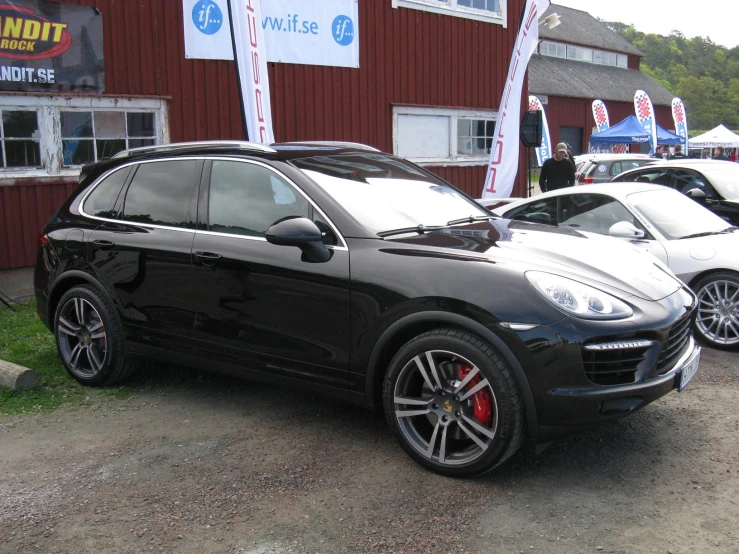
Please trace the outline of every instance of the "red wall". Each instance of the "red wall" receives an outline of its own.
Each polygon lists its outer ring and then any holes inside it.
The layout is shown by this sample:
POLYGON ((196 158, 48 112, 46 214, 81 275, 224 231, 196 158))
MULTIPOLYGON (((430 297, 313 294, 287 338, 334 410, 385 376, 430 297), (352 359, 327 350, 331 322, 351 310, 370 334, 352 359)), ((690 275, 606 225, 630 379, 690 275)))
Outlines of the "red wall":
MULTIPOLYGON (((409 9, 393 9, 391 0, 359 0, 360 69, 269 63, 269 71, 275 140, 344 140, 365 143, 392 153, 392 107, 396 104, 492 109, 499 106, 524 0, 508 0, 508 27, 409 9)), ((182 2, 178 0, 67 0, 67 3, 96 7, 103 15, 106 93, 117 95, 155 95, 172 97, 169 106, 170 140, 243 139, 238 93, 232 61, 188 60, 184 55, 182 2)), ((23 234, 7 215, 34 222, 26 224, 38 231, 57 208, 66 186, 45 178, 43 188, 17 189, 18 183, 0 183, 0 214, 6 213, 7 226, 0 223, 0 269, 33 263, 37 233, 23 234), (16 201, 25 194, 26 207, 16 201)), ((481 195, 486 166, 430 168, 476 198, 481 195)), ((524 195, 525 164, 519 155, 519 174, 513 195, 524 195)))
MULTIPOLYGON (((583 127, 583 150, 587 148, 589 138, 595 123, 592 113, 592 99, 585 99, 549 96, 545 110, 550 132, 551 140, 553 145, 559 142, 559 126, 572 127, 583 127)), ((635 115, 634 102, 624 102, 604 101, 608 111, 610 125, 618 123, 630 115, 635 115)), ((670 106, 655 106, 655 110, 658 124, 669 131, 674 128, 670 106)))

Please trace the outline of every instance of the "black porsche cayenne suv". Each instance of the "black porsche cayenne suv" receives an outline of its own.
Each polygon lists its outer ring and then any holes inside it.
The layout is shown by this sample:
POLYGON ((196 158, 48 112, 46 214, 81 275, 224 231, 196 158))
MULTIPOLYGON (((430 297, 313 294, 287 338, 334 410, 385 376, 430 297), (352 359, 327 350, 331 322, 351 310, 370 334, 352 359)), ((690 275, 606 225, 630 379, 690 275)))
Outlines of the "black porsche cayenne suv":
POLYGON ((59 354, 71 376, 87 385, 102 386, 124 381, 142 358, 154 358, 312 390, 383 411, 390 427, 407 454, 423 465, 446 475, 473 475, 492 469, 511 456, 527 437, 535 443, 628 414, 675 389, 681 390, 698 369, 700 352, 690 332, 696 297, 656 259, 609 238, 588 236, 573 230, 499 219, 448 183, 412 163, 365 146, 347 143, 302 143, 263 145, 240 142, 179 143, 127 151, 83 169, 79 186, 42 231, 35 274, 38 315, 55 334, 59 354))

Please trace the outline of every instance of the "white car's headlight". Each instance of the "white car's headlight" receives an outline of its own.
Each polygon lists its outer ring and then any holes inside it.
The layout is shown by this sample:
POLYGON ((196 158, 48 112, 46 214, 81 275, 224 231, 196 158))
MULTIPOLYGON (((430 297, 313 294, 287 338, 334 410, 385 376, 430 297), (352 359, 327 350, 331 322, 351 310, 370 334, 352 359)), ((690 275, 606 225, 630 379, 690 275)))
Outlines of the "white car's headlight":
POLYGON ((537 271, 528 271, 525 275, 530 284, 550 302, 565 312, 586 319, 623 319, 633 315, 633 311, 626 303, 611 295, 595 288, 561 276, 537 271))

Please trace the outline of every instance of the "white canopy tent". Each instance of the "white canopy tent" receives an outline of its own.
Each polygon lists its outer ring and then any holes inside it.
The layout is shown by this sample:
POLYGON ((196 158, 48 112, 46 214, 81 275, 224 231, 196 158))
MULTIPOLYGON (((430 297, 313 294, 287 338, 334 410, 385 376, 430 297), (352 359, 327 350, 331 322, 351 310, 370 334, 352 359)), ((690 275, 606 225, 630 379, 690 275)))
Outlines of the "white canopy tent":
POLYGON ((739 135, 734 133, 723 125, 720 125, 712 130, 693 138, 689 138, 689 148, 700 148, 721 146, 725 148, 739 148, 739 135))

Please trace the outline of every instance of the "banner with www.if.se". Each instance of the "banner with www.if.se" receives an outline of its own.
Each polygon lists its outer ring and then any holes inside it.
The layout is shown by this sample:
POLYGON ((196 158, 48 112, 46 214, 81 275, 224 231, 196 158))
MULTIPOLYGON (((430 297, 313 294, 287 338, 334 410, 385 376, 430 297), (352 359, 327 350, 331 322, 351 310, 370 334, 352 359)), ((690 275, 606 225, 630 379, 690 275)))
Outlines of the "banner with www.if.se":
MULTIPOLYGON (((275 62, 359 68, 359 49, 358 0, 262 0, 262 29, 264 34, 267 61, 275 62)), ((182 0, 184 13, 185 58, 234 60, 228 16, 227 0, 182 0)))

